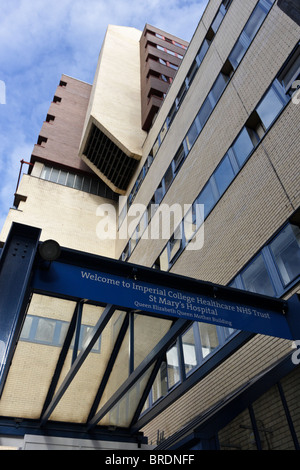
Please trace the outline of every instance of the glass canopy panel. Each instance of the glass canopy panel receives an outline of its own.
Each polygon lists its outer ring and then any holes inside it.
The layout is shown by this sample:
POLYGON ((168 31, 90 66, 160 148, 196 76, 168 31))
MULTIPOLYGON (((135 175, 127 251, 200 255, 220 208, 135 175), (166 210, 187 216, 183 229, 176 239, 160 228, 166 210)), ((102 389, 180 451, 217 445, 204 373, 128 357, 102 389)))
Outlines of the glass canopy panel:
POLYGON ((136 314, 134 318, 134 368, 137 368, 140 363, 142 362, 169 330, 172 324, 172 320, 167 320, 139 314, 136 314))
MULTIPOLYGON (((132 351, 134 359, 134 368, 136 369, 140 364, 151 352, 159 342, 165 335, 171 326, 172 321, 139 314, 134 315, 134 351, 132 351)), ((129 331, 127 331, 112 371, 109 378, 108 382, 97 410, 98 413, 101 409, 112 396, 123 384, 129 376, 130 348, 130 336, 129 331)), ((101 421, 99 424, 103 425, 104 421, 108 425, 114 425, 109 422, 109 413, 101 421)))
POLYGON ((155 365, 152 365, 132 387, 124 395, 120 400, 102 419, 98 424, 103 426, 129 427, 131 423, 138 405, 140 401, 153 369, 155 365))
POLYGON ((129 352, 130 338, 129 329, 128 329, 123 340, 122 344, 112 370, 109 377, 107 384, 105 388, 99 405, 97 411, 97 413, 112 396, 125 381, 129 375, 129 352))
MULTIPOLYGON (((96 344, 90 352, 51 415, 50 420, 79 423, 85 423, 87 419, 100 385, 114 346, 116 340, 126 314, 124 311, 115 311, 96 344)), ((84 345, 84 339, 89 329, 96 325, 104 309, 102 307, 84 304, 82 314, 82 322, 81 335, 79 343, 79 353, 84 345)), ((71 346, 65 361, 59 382, 56 388, 56 393, 70 369, 72 360, 73 350, 71 346)))
POLYGON ((64 339, 76 306, 76 302, 34 294, 31 300, 20 337, 0 402, 0 415, 30 419, 36 419, 40 418, 41 413, 62 347, 64 339))

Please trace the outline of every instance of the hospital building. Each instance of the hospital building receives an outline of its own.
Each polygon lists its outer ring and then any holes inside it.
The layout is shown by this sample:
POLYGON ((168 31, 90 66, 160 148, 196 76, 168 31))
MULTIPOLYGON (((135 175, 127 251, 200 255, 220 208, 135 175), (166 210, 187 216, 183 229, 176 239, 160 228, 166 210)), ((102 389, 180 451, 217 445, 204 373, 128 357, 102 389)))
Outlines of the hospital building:
POLYGON ((18 186, 0 236, 0 449, 76 449, 176 451, 214 450, 300 450, 300 374, 297 338, 273 331, 273 315, 257 313, 275 311, 281 323, 289 320, 290 299, 300 312, 300 91, 300 13, 298 1, 266 0, 209 0, 189 43, 148 23, 142 31, 132 27, 108 25, 92 85, 62 73, 30 156, 22 164, 18 186), (267 323, 271 333, 252 331, 251 319, 267 323), (191 317, 178 318, 187 300, 191 317), (207 295, 209 299, 193 304, 194 295, 207 295), (226 310, 226 319, 217 321, 219 309, 226 310), (240 313, 240 328, 229 319, 240 313), (153 299, 169 294, 170 303, 153 299), (243 300, 249 301, 244 310, 235 308, 243 300), (125 294, 113 294, 123 284, 125 294), (150 300, 158 305, 151 311, 150 300))

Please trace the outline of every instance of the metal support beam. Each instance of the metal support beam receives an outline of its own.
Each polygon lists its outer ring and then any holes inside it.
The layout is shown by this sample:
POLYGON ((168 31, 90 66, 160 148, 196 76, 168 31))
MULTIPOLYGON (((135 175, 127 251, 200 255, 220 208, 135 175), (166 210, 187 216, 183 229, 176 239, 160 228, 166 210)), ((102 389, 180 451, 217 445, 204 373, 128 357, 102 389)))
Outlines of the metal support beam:
POLYGON ((71 365, 74 363, 77 357, 78 353, 79 342, 81 327, 82 314, 83 304, 84 300, 77 303, 76 311, 77 309, 76 321, 75 338, 73 350, 71 365))
POLYGON ((88 417, 87 422, 89 422, 94 416, 97 410, 104 391, 108 381, 120 349, 128 328, 129 324, 129 313, 127 313, 124 320, 117 338, 114 347, 102 378, 101 383, 95 398, 88 417))
POLYGON ((41 230, 36 228, 26 226, 19 224, 13 223, 5 245, 1 255, 0 264, 0 290, 1 294, 0 299, 0 396, 2 395, 3 389, 18 340, 20 335, 31 293, 29 288, 31 277, 32 269, 39 241, 41 230))
POLYGON ((99 411, 88 423, 88 431, 90 431, 119 401, 142 376, 162 354, 164 354, 172 343, 191 323, 190 321, 181 319, 175 322, 175 323, 162 339, 141 363, 122 385, 107 402, 99 411))
POLYGON ((91 331, 86 340, 85 346, 77 357, 70 370, 66 376, 59 389, 49 405, 47 409, 42 417, 41 422, 41 426, 45 425, 53 411, 68 388, 70 384, 74 378, 96 342, 115 311, 116 307, 110 304, 109 304, 102 313, 100 318, 95 326, 91 331))
POLYGON ((157 360, 147 384, 140 400, 137 406, 136 410, 129 427, 131 429, 138 420, 148 396, 158 373, 162 363, 164 359, 164 355, 160 355, 162 356, 157 360))
POLYGON ((130 311, 129 318, 129 376, 134 370, 134 358, 135 354, 134 349, 135 340, 134 338, 135 334, 134 329, 134 319, 135 313, 131 312, 130 311))
POLYGON ((50 386, 48 390, 47 396, 41 413, 41 418, 47 409, 53 398, 60 376, 73 338, 76 329, 76 325, 78 325, 78 316, 81 315, 82 303, 80 300, 76 305, 64 342, 59 357, 54 374, 53 375, 50 386))

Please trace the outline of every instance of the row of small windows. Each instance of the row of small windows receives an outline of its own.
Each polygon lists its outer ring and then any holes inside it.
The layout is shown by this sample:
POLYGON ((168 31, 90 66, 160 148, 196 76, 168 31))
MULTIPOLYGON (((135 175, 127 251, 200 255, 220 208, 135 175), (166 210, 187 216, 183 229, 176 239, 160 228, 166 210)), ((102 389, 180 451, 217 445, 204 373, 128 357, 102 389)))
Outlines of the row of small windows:
MULTIPOLYGON (((300 280, 300 231, 299 226, 289 222, 259 253, 254 259, 249 262, 230 284, 231 287, 266 295, 281 297, 287 289, 300 280)), ((188 375, 205 362, 209 357, 217 352, 233 335, 238 333, 235 329, 219 327, 214 325, 194 322, 192 326, 185 332, 167 352, 163 362, 144 407, 144 412, 158 400, 169 393, 173 387, 185 380, 188 375)))
POLYGON ((299 278, 300 272, 300 231, 299 226, 289 222, 272 241, 263 248, 260 252, 232 282, 230 287, 234 287, 252 292, 275 297, 280 297, 286 289, 290 287, 293 282, 299 278))
MULTIPOLYGON (((245 54, 247 49, 268 13, 275 0, 260 0, 258 4, 255 8, 229 57, 225 63, 210 92, 203 104, 199 112, 197 122, 193 123, 182 145, 176 154, 181 154, 185 153, 184 157, 186 157, 192 145, 211 114, 226 86, 240 62, 245 54), (246 46, 241 49, 239 45, 242 37, 249 40, 242 39, 242 43, 246 46), (240 53, 235 53, 238 48, 240 53)), ((231 1, 223 1, 217 14, 202 44, 170 111, 165 121, 150 153, 134 185, 123 210, 121 211, 119 219, 119 227, 120 227, 144 179, 177 112, 208 50, 214 37, 220 26, 231 4, 231 1)), ((179 157, 175 156, 175 159, 179 157)))
MULTIPOLYGON (((203 222, 213 209, 254 151, 266 133, 290 100, 291 88, 286 88, 286 83, 289 87, 300 74, 300 45, 294 50, 283 70, 274 81, 263 98, 248 119, 246 123, 212 175, 194 202, 192 207, 176 230, 155 264, 160 269, 167 270, 175 261, 175 255, 179 255, 200 228, 203 222), (204 213, 202 217, 196 217, 199 205, 204 205, 204 213), (288 75, 289 79, 285 80, 288 75)), ((147 226, 173 181, 180 167, 188 154, 188 150, 194 143, 201 130, 200 118, 198 114, 184 141, 164 176, 138 226, 122 254, 122 259, 126 261, 132 253, 143 233, 143 228, 147 226)), ((200 116, 203 108, 200 109, 200 116)))
POLYGON ((188 48, 184 45, 176 41, 166 37, 158 33, 156 33, 152 31, 147 30, 147 33, 152 35, 158 38, 159 39, 163 40, 178 47, 180 47, 184 49, 186 49, 188 48))
POLYGON ((151 154, 155 156, 173 120, 179 109, 183 99, 191 85, 198 69, 203 61, 206 54, 228 10, 232 0, 224 0, 221 5, 198 52, 182 86, 173 104, 164 124, 154 145, 151 154))
POLYGON ((106 198, 114 200, 118 199, 117 195, 109 188, 98 178, 71 172, 63 170, 57 168, 44 165, 40 177, 45 180, 85 192, 96 195, 106 198))
MULTIPOLYGON (((29 342, 58 347, 62 347, 69 327, 69 323, 51 318, 47 318, 30 315, 27 314, 20 337, 20 340, 29 342)), ((82 349, 85 340, 90 331, 94 327, 86 325, 81 325, 79 337, 78 350, 82 349)), ((95 353, 100 353, 101 345, 101 336, 97 341, 92 350, 95 353)), ((74 336, 70 346, 72 349, 74 346, 75 336, 74 336)))
POLYGON ((157 44, 151 43, 148 42, 148 44, 162 52, 165 52, 174 57, 176 57, 180 59, 183 59, 183 55, 181 54, 179 54, 165 47, 163 47, 157 44))
POLYGON ((166 395, 176 386, 181 383, 196 369, 220 349, 232 338, 232 335, 236 333, 234 329, 221 327, 213 325, 195 322, 184 334, 179 336, 176 342, 167 352, 151 389, 151 391, 144 405, 143 412, 150 408, 158 400, 166 395))

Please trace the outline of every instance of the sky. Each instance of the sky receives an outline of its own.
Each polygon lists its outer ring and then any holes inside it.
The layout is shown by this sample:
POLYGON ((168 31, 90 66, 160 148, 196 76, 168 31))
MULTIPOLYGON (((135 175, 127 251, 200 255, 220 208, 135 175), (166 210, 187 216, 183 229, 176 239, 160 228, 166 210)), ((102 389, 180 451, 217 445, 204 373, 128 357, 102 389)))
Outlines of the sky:
MULTIPOLYGON (((146 22, 185 40, 190 41, 209 0, 169 0, 165 2, 153 0, 11 0, 1 2, 0 11, 0 189, 0 232, 13 202, 20 168, 20 160, 30 161, 31 154, 62 74, 64 74, 92 84, 101 47, 108 24, 134 27, 142 31, 146 22)), ((27 165, 23 165, 23 173, 27 172, 27 165)))

